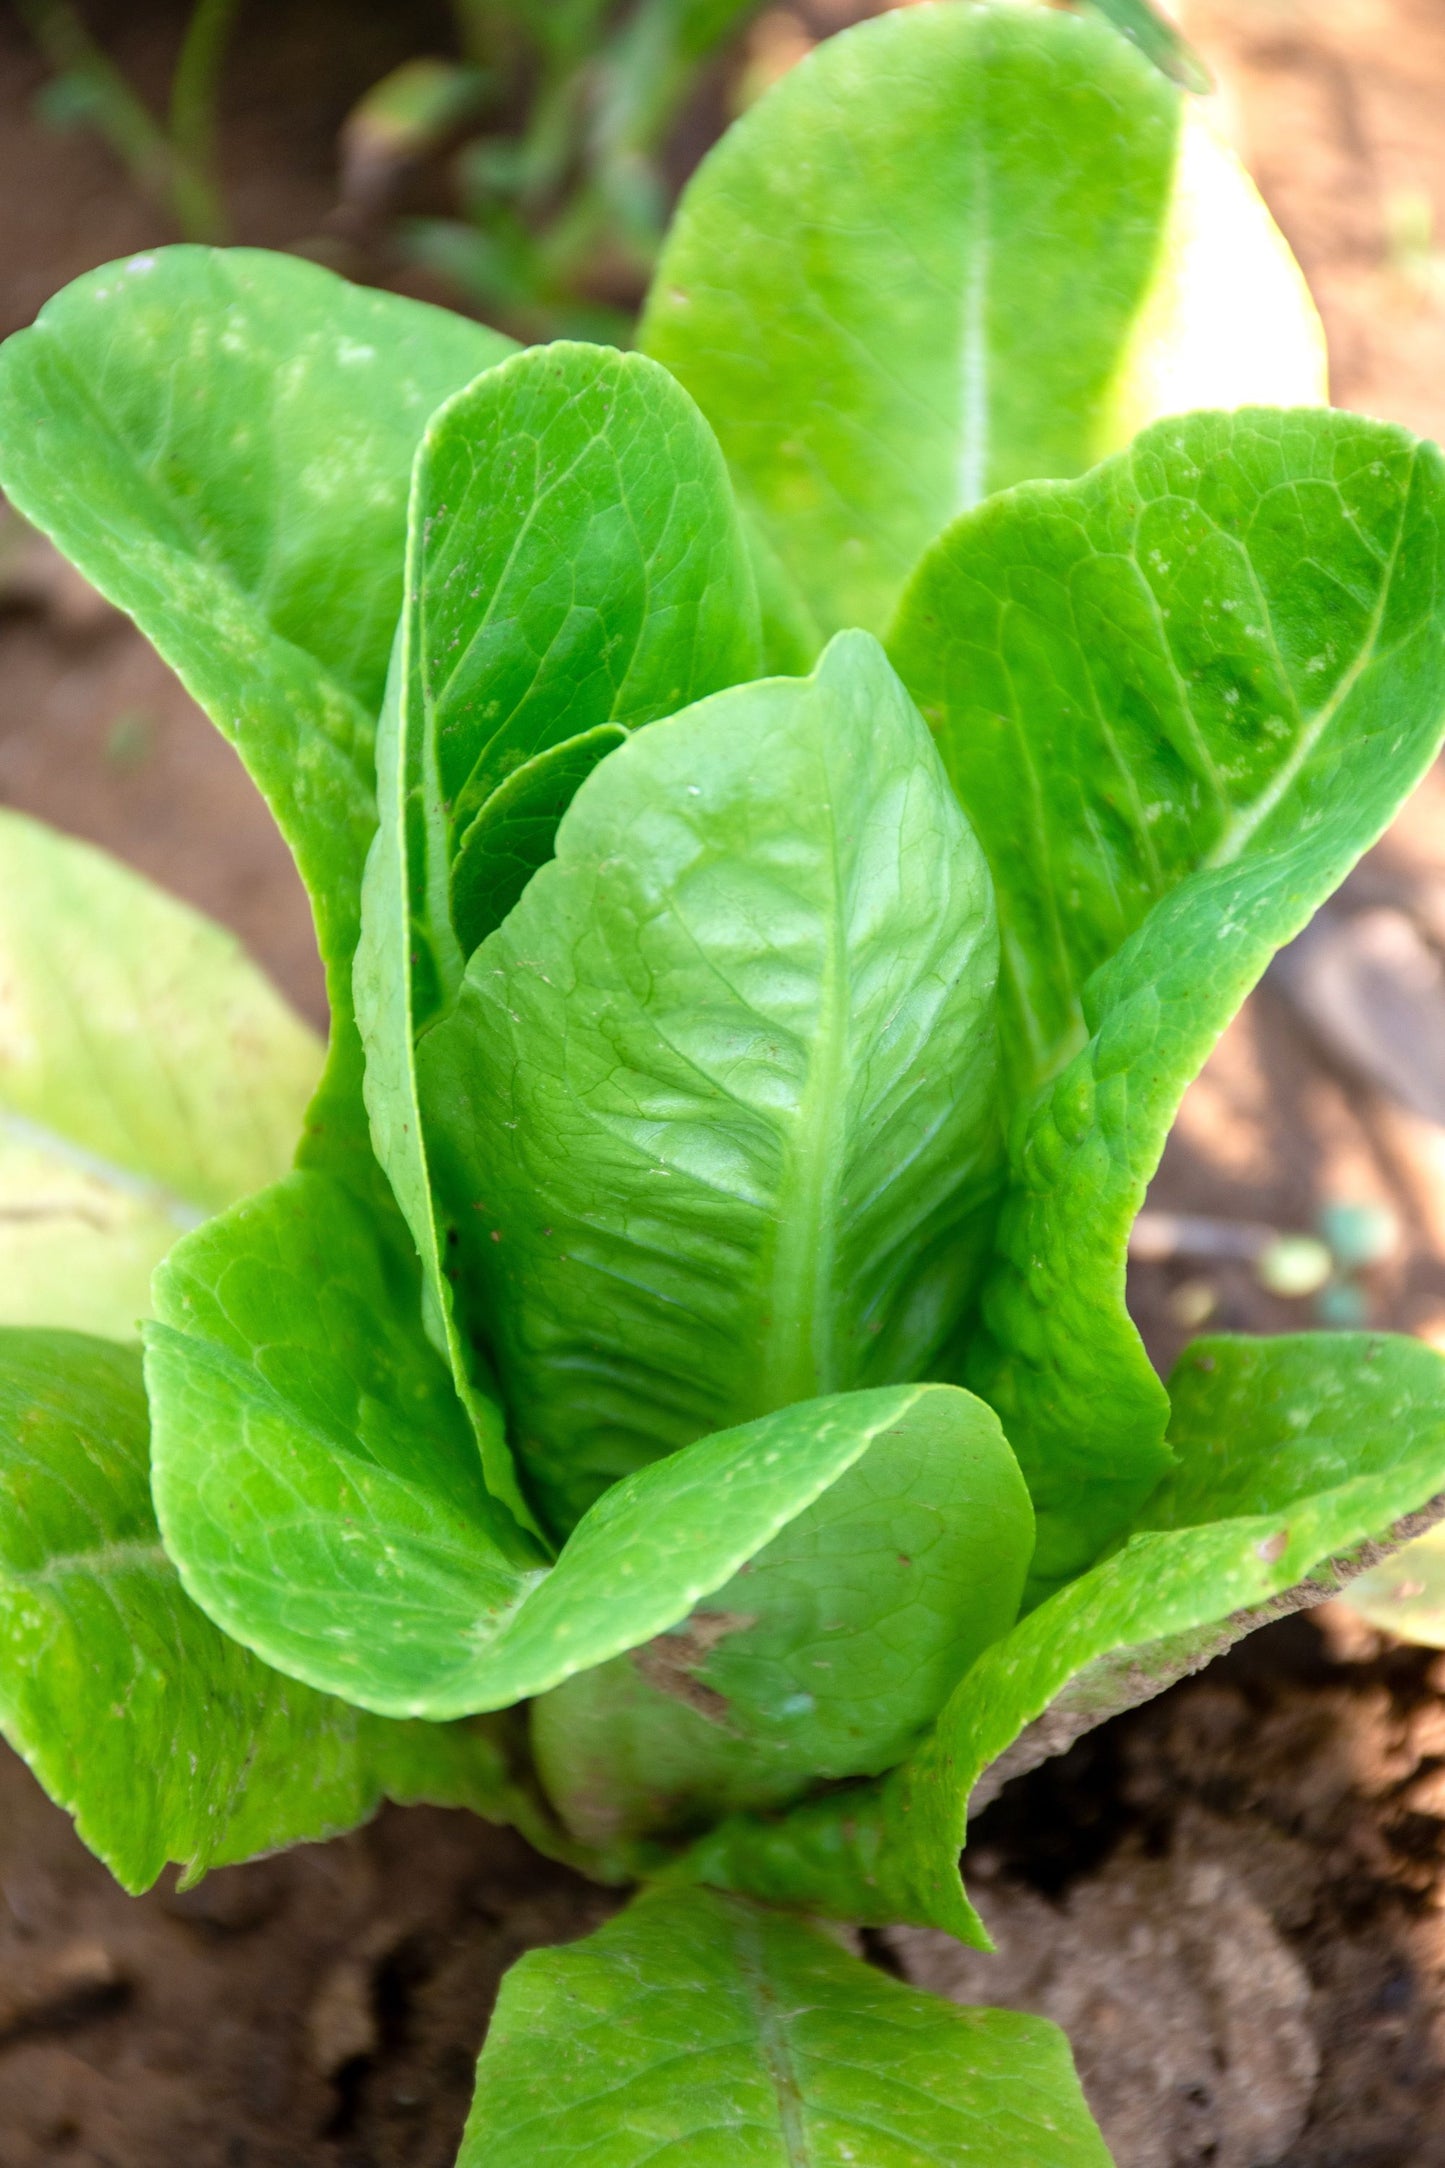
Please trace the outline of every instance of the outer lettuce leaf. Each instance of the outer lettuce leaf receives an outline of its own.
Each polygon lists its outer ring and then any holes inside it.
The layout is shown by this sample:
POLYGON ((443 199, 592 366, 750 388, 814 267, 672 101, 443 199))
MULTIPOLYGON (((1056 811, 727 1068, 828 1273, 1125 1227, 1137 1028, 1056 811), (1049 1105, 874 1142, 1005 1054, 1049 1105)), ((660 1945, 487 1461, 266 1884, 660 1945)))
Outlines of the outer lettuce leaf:
POLYGON ((603 1849, 645 1834, 697 1830, 731 1809, 784 1804, 818 1783, 887 1770, 913 1746, 980 1651, 1014 1624, 1034 1539, 1027 1491, 992 1410, 972 1400, 965 1415, 950 1398, 948 1422, 895 1429, 674 1631, 601 1668, 576 1675, 532 1706, 532 1745, 544 1786, 570 1828, 603 1849))
POLYGON ((405 603, 378 752, 382 819, 367 881, 355 991, 366 1054, 366 1091, 375 1147, 414 1234, 457 1382, 471 1406, 493 1490, 528 1520, 494 1407, 471 1387, 471 1367, 444 1277, 414 1088, 413 1039, 452 1002, 468 956, 508 911, 536 866, 550 854, 556 822, 581 778, 633 728, 756 671, 760 644, 754 582, 721 453, 688 397, 654 362, 565 342, 518 355, 451 400, 427 426, 412 482, 405 603))
POLYGON ((1179 1463, 1121 1548, 1040 1606, 982 1655, 947 1704, 928 1743, 880 1785, 838 1794, 772 1824, 738 1818, 698 1845, 682 1870, 705 1880, 846 1917, 939 1926, 983 1947, 988 1941, 957 1880, 969 1806, 985 1804, 1007 1778, 1064 1749, 1091 1726, 1163 1689, 1272 1616, 1329 1598, 1386 1546, 1405 1540, 1445 1509, 1445 1357, 1415 1341, 1384 1336, 1311 1334, 1285 1340, 1203 1340, 1187 1350, 1171 1380, 1171 1440, 1179 1463))
POLYGON ((157 1275, 158 1325, 147 1333, 147 1379, 154 1420, 154 1488, 163 1537, 190 1594, 218 1624, 282 1671, 385 1715, 447 1718, 515 1703, 673 1627, 892 1432, 955 1435, 964 1455, 976 1441, 976 1402, 951 1386, 912 1386, 822 1399, 707 1440, 613 1488, 577 1527, 553 1569, 486 1491, 461 1405, 352 1193, 330 1178, 303 1172, 183 1241, 157 1275))
POLYGON ((0 486, 102 592, 134 618, 244 760, 291 846, 312 899, 333 1016, 332 1075, 306 1150, 313 1162, 351 1163, 355 1180, 369 1179, 357 1096, 360 1062, 348 991, 363 862, 376 819, 372 740, 402 588, 407 487, 413 453, 429 416, 444 399, 513 349, 499 334, 414 301, 353 286, 294 256, 177 246, 106 267, 71 284, 0 351, 0 486))
POLYGON ((899 2168, 951 2168, 974 2156, 995 2168, 1108 2168, 1109 2157, 1082 2100, 1064 2035, 1044 2019, 962 2007, 920 1993, 853 1958, 816 1931, 734 1898, 692 1891, 646 1895, 597 1934, 569 1947, 529 1953, 507 1975, 492 2023, 457 2168, 555 2168, 585 2159, 591 2168, 641 2168, 684 2158, 690 2168, 791 2168, 865 2162, 899 2168))
POLYGON ((1109 2156, 1084 2104, 1064 2034, 1048 2021, 1005 2010, 963 2010, 876 1971, 805 1925, 709 1889, 645 1896, 583 1944, 533 1951, 507 1974, 485 2045, 458 2168, 542 2168, 586 2158, 590 2168, 646 2168, 662 2159, 687 2159, 690 2168, 793 2168, 800 2162, 886 2161, 900 2168, 950 2168, 976 2154, 993 2168, 1109 2168, 1109 2156))
POLYGON ((227 933, 107 856, 12 812, 0 812, 0 1317, 14 1324, 68 1326, 128 1339, 149 1309, 149 1274, 179 1233, 282 1173, 290 1159, 321 1064, 321 1047, 227 933))
POLYGON ((1006 1075, 1025 1099, 1010 1137, 1010 1185, 976 1339, 962 1375, 999 1410, 1039 1511, 1038 1587, 1046 1590, 1086 1566, 1131 1517, 1163 1471, 1166 1400, 1125 1307, 1126 1238, 1185 1087, 1275 950, 1293 936, 1385 825, 1435 754, 1445 722, 1445 462, 1396 429, 1340 414, 1248 412, 1166 422, 1077 484, 1029 486, 959 522, 923 562, 900 611, 891 653, 927 717, 993 870, 1002 932, 1002 1034, 1006 1075))
POLYGON ((456 1009, 417 1049, 423 1119, 450 1252, 473 1313, 489 1317, 529 1489, 549 1523, 563 1532, 611 1480, 698 1437, 817 1394, 926 1375, 971 1289, 990 1229, 998 1163, 993 1010, 995 935, 987 873, 916 713, 873 640, 856 633, 836 640, 813 678, 741 686, 640 734, 592 773, 558 830, 558 854, 472 960, 456 1009))
POLYGON ((193 1880, 210 1867, 343 1830, 367 1818, 383 1797, 469 1806, 494 1819, 513 1820, 553 1850, 540 1812, 511 1778, 503 1731, 479 1722, 446 1726, 389 1723, 281 1677, 216 1629, 185 1595, 159 1539, 148 1485, 146 1412, 139 1351, 69 1333, 4 1329, 0 1334, 0 1725, 52 1796, 75 1816, 81 1836, 132 1892, 148 1887, 172 1860, 193 1880))
POLYGON ((1297 267, 1242 171, 1145 59, 1100 22, 1015 8, 945 5, 893 12, 825 42, 729 131, 689 184, 665 248, 644 319, 641 343, 681 378, 713 425, 751 511, 824 633, 850 624, 881 632, 916 557, 954 516, 991 492, 1030 477, 1076 475, 1158 416, 1199 406, 1323 397, 1323 335, 1297 267))

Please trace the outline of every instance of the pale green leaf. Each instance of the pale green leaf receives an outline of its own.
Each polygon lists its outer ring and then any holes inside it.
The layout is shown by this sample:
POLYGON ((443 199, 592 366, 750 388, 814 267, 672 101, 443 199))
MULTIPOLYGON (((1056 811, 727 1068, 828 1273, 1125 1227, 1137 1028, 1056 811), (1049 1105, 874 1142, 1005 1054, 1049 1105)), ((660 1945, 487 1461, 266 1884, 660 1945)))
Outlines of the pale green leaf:
POLYGON ((701 2168, 955 2168, 975 2159, 989 2168, 1108 2168, 1109 2157, 1083 2102, 1064 2035, 1045 2020, 1010 2012, 965 2008, 925 1995, 850 1956, 818 1931, 735 1898, 690 1891, 649 1895, 581 1944, 527 1954, 506 1977, 489 2033, 457 2168, 655 2168, 675 2162, 701 2168))
POLYGON ((1359 1576, 1349 1587, 1348 1606, 1373 1625, 1411 1642, 1445 1649, 1445 1527, 1435 1527, 1359 1576))
POLYGON ((228 934, 106 855, 12 812, 0 811, 0 1318, 11 1324, 64 1326, 128 1339, 148 1312, 150 1272, 181 1231, 281 1174, 291 1159, 321 1064, 321 1048, 228 934))
POLYGON ((896 1428, 674 1630, 604 1667, 578 1674, 532 1706, 532 1745, 544 1787, 566 1822, 586 1841, 607 1849, 637 1836, 695 1831, 729 1810, 782 1805, 816 1784, 889 1769, 914 1745, 978 1653, 1014 1623, 1034 1540, 1026 1488, 995 1417, 981 1402, 949 1399, 949 1422, 896 1428))
POLYGON ((287 255, 174 247, 108 266, 72 283, 0 351, 0 484, 19 511, 50 536, 93 585, 133 617, 246 763, 292 848, 313 902, 333 1016, 333 1078, 308 1148, 314 1158, 358 1159, 359 1059, 348 993, 363 861, 376 822, 372 740, 402 588, 407 489, 413 452, 436 405, 512 349, 500 335, 422 303, 350 285, 318 266, 287 255))
POLYGON ((776 1825, 736 1820, 699 1845, 686 1870, 702 1878, 848 1917, 935 1925, 980 1944, 987 1941, 959 1886, 957 1867, 969 1807, 985 1804, 1008 1778, 1063 1750, 1094 1725, 1164 1689, 1266 1620, 1333 1595, 1385 1545, 1405 1540, 1445 1507, 1445 1357, 1416 1341, 1386 1336, 1312 1334, 1277 1340, 1208 1339, 1187 1350, 1171 1379, 1171 1443, 1179 1462, 1120 1549, 1047 1600, 983 1653, 947 1704, 929 1741, 882 1784, 804 1807, 776 1825))
POLYGON ((656 363, 601 348, 560 343, 516 356, 455 397, 429 423, 415 467, 410 514, 405 601, 379 746, 381 825, 367 880, 354 990, 366 1053, 366 1095, 375 1147, 414 1235, 457 1383, 471 1406, 491 1487, 522 1519, 529 1519, 490 1399, 473 1389, 474 1369, 445 1282, 414 1085, 413 1038, 451 1004, 467 959, 551 851, 556 822, 578 782, 626 731, 756 672, 760 637, 753 579, 721 453, 689 399, 656 363))
POLYGON ((530 1697, 679 1623, 879 1442, 898 1432, 969 1455, 977 1427, 976 1403, 952 1386, 912 1386, 824 1398, 707 1439, 613 1487, 579 1523, 553 1569, 486 1491, 466 1419, 395 1269, 349 1189, 325 1176, 302 1172, 184 1240, 157 1275, 158 1325, 147 1333, 157 1506, 167 1545, 193 1598, 226 1630, 282 1670, 388 1716, 452 1717, 530 1697))
POLYGON ((1297 267, 1241 169, 1145 58, 1098 21, 1044 11, 949 4, 891 12, 824 42, 727 133, 685 191, 644 315, 642 345, 677 374, 713 425, 750 509, 825 633, 852 624, 881 632, 915 559, 954 516, 989 493, 1028 477, 1076 475, 1158 416, 1199 406, 1323 397, 1323 336, 1297 267))
POLYGON ((384 1796, 466 1806, 545 1836, 542 1816, 512 1776, 504 1731, 479 1721, 446 1726, 390 1723, 284 1678, 216 1629, 186 1596, 159 1539, 148 1483, 146 1410, 139 1351, 66 1332, 0 1329, 0 1726, 52 1796, 75 1816, 80 1834, 129 1890, 144 1889, 174 1860, 193 1878, 209 1868, 298 1841, 329 1836, 368 1818, 384 1796))
POLYGON ((637 735, 589 776, 558 831, 558 853, 472 960, 457 1007, 417 1048, 424 1125, 463 1314, 485 1320, 515 1423, 517 1453, 535 1503, 562 1533, 611 1480, 696 1438, 814 1395, 926 1375, 970 1290, 988 1236, 998 1156, 993 1027, 994 921, 986 873, 918 717, 872 639, 845 634, 832 644, 815 677, 738 687, 637 735))
POLYGON ((1001 923, 1001 1030, 1005 1075, 1023 1104, 1010 1131, 1010 1186, 976 1335, 961 1375, 998 1409, 1039 1510, 1038 1586, 1047 1589, 1086 1566, 1132 1515, 1163 1471, 1166 1399, 1124 1305, 1127 1237, 1185 1087, 1275 950, 1296 933, 1392 816, 1434 756, 1445 724, 1445 462, 1403 432, 1340 413, 1251 411, 1165 422, 1079 483, 1028 486, 960 521, 925 559, 899 613, 891 653, 926 717, 992 869, 1001 923))

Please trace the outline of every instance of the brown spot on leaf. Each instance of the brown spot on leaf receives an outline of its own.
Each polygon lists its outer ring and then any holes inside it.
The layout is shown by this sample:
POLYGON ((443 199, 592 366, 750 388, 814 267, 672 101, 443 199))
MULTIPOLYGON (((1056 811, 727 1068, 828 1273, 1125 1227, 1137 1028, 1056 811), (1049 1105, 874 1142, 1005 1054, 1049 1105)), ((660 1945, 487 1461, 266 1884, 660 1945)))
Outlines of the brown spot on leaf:
POLYGON ((650 1686, 682 1702, 715 1724, 731 1729, 729 1706, 724 1696, 694 1676, 715 1648, 727 1637, 755 1625, 756 1615, 720 1611, 694 1613, 679 1627, 656 1638, 631 1652, 633 1665, 650 1686))

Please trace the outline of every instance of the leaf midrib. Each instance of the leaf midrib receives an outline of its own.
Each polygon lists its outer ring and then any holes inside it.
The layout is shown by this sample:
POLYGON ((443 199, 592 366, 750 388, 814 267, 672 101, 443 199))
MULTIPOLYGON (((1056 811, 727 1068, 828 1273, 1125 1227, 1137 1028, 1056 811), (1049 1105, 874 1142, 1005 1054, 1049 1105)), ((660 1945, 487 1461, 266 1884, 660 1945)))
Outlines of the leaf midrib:
MULTIPOLYGON (((246 584, 200 528, 182 500, 159 480, 153 466, 146 463, 97 398, 93 389, 80 375, 69 355, 51 348, 71 391, 89 416, 96 432, 110 441, 141 492, 161 507, 189 554, 262 625, 267 639, 293 654, 341 701, 364 740, 371 725, 363 702, 322 657, 300 645, 276 628, 258 590, 246 584)), ((332 731, 325 701, 319 703, 313 712, 326 743, 342 757, 368 796, 372 785, 364 763, 357 760, 356 736, 344 744, 332 731)), ((165 627, 157 627, 146 635, 191 691, 191 671, 186 659, 171 654, 165 627)), ((214 719, 223 736, 232 744, 239 744, 240 724, 218 712, 214 719)), ((52 532, 38 513, 33 515, 46 533, 52 532)), ((210 708, 197 694, 198 704, 210 708)))
POLYGON ((753 1414, 762 1414, 839 1388, 832 1299, 838 1241, 838 1199, 845 1145, 850 978, 845 925, 843 869, 840 862, 836 800, 824 747, 820 749, 829 842, 830 891, 825 904, 828 920, 815 1034, 807 1065, 806 1083, 785 1141, 778 1197, 778 1232, 773 1254, 759 1390, 753 1414))
POLYGON ((1367 630, 1353 660, 1337 681, 1333 691, 1299 733, 1294 747, 1255 799, 1237 811, 1201 865, 1214 870, 1235 862, 1289 793, 1328 730, 1375 659, 1398 568, 1419 461, 1419 445, 1413 447, 1400 494, 1399 519, 1389 556, 1381 571, 1378 592, 1367 630))
POLYGON ((779 2132, 789 2168, 810 2168, 813 2159, 804 2124, 802 2095, 784 2015, 770 1976, 762 1927, 753 1913, 737 1906, 733 1908, 734 1946, 740 1978, 754 2017, 759 2051, 768 2073, 777 2108, 779 2132))
POLYGON ((98 1153, 46 1125, 0 1104, 0 1142, 8 1140, 24 1148, 40 1152, 67 1168, 99 1182, 106 1189, 159 1216, 181 1232, 189 1232, 204 1223, 213 1208, 208 1203, 194 1199, 98 1153))
POLYGON ((82 1575, 103 1581, 129 1571, 144 1571, 169 1581, 175 1580, 175 1569, 159 1538, 113 1540, 70 1551, 54 1551, 40 1565, 31 1567, 3 1567, 0 1576, 16 1585, 34 1586, 82 1575))

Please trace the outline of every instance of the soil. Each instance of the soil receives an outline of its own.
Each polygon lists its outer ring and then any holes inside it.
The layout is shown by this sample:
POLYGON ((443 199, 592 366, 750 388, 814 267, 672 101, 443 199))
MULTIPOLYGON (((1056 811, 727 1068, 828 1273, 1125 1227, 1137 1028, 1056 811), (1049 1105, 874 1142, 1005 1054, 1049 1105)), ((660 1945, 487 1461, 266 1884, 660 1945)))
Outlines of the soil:
MULTIPOLYGON (((1121 2168, 1445 2168, 1445 1657, 1391 1643, 1332 1606, 1268 1629, 1202 1674, 1009 1787, 973 1830, 969 1880, 1002 1948, 990 1959, 914 1933, 867 1938, 874 1959, 948 1993, 1048 2012, 1064 2023, 1121 2168)), ((388 1810, 350 1838, 215 1874, 196 1891, 125 1898, 15 1759, 0 1752, 0 2168, 442 2168, 454 2158, 480 2039, 500 1973, 522 1949, 587 1932, 616 1902, 538 1859, 512 1834, 442 1810, 388 1810)), ((1445 77, 1442 0, 1181 0, 1178 10, 1220 83, 1216 108, 1302 260, 1327 319, 1337 400, 1445 438, 1445 77)), ((105 844, 234 927, 300 1007, 320 1020, 320 983, 301 890, 241 768, 135 633, 14 531, 0 529, 0 799, 105 844)), ((1255 995, 1189 1095, 1150 1206, 1307 1232, 1340 1204, 1386 1207, 1398 1232, 1377 1262, 1310 1302, 1266 1294, 1249 1266, 1175 1258, 1131 1271, 1133 1309, 1161 1366, 1200 1327, 1290 1331, 1339 1313, 1445 1341, 1445 1132, 1374 1091, 1321 1044, 1280 981, 1255 995)), ((388 0, 250 0, 228 77, 222 135, 235 238, 327 250, 337 129, 354 96, 406 54, 444 45, 445 7, 388 0)), ((47 295, 83 268, 172 237, 100 145, 36 117, 41 70, 9 15, 0 32, 0 332, 24 324, 47 295)), ((1344 905, 1402 907, 1445 947, 1445 778, 1437 773, 1352 881, 1344 905)), ((85 14, 134 83, 158 97, 184 9, 168 0, 91 0, 85 14)), ((753 56, 765 68, 859 6, 813 0, 769 11, 753 56)))

